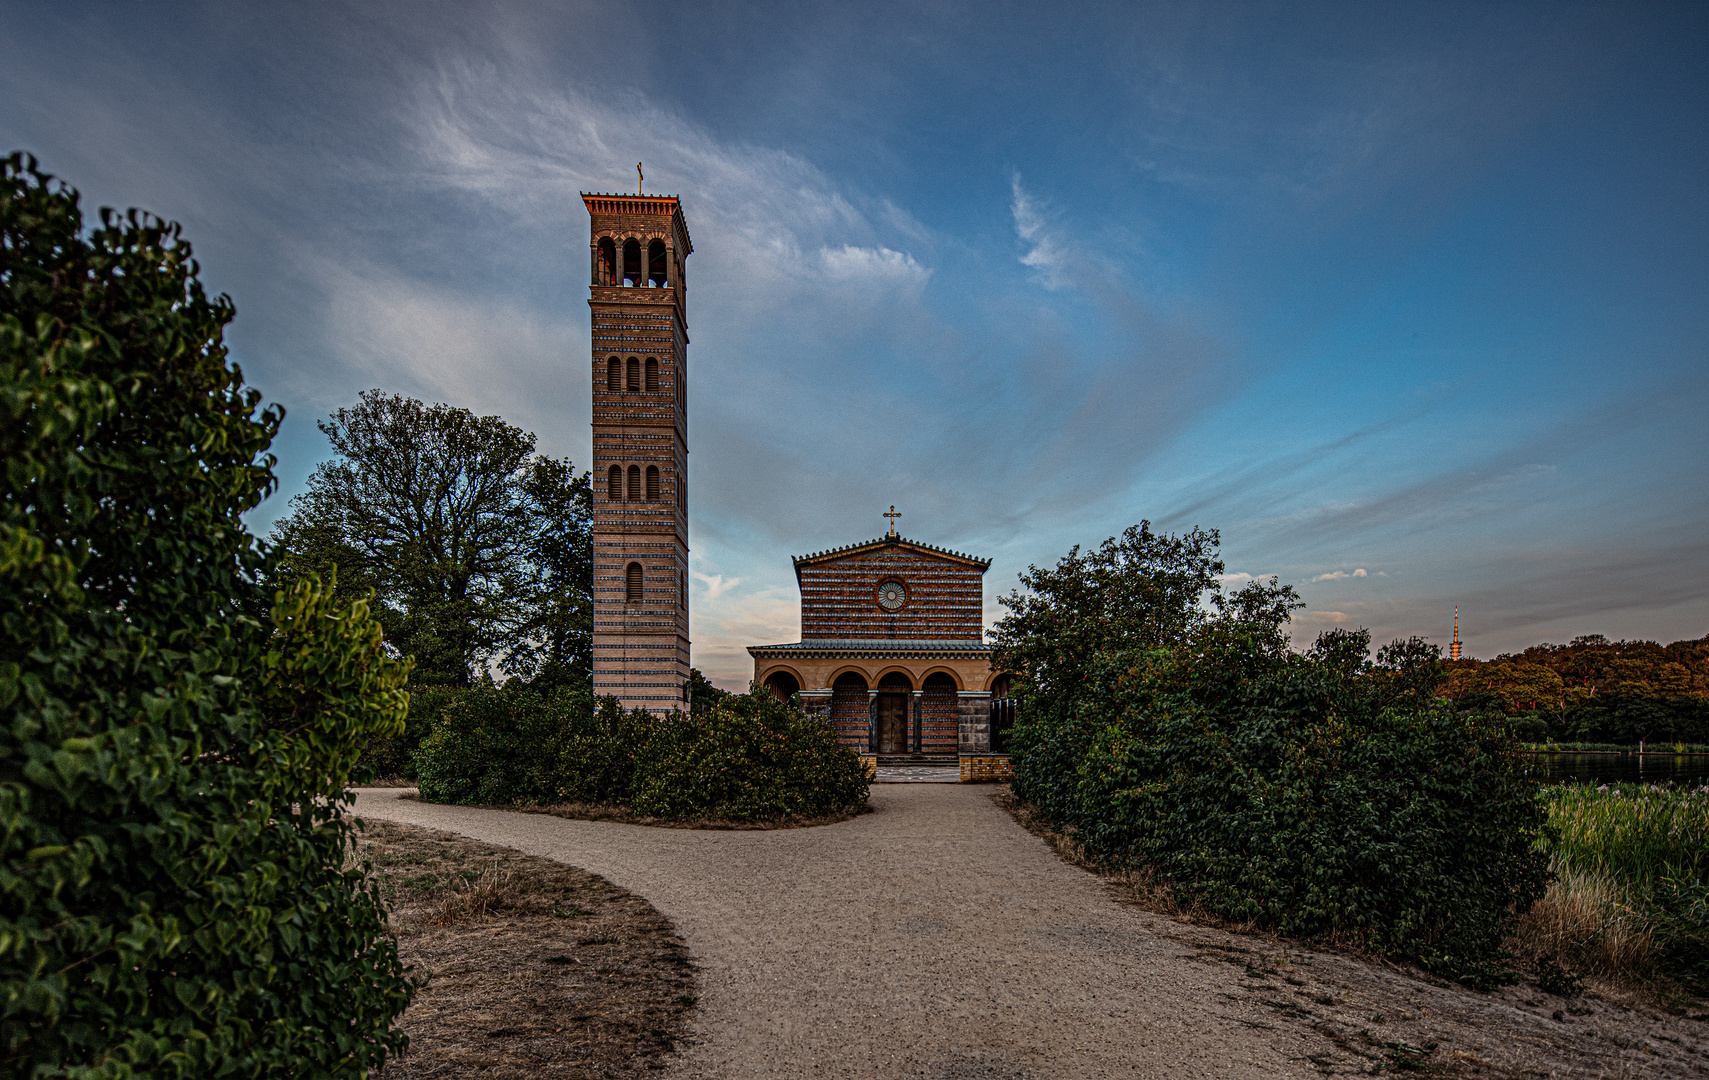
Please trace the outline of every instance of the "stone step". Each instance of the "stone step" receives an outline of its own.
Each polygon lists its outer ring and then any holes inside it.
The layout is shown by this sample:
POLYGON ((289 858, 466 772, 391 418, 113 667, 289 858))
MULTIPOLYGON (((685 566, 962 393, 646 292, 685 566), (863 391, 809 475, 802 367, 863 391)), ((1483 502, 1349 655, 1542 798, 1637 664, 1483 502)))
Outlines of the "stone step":
POLYGON ((905 766, 959 766, 959 757, 955 755, 921 755, 878 755, 877 762, 882 767, 905 766))

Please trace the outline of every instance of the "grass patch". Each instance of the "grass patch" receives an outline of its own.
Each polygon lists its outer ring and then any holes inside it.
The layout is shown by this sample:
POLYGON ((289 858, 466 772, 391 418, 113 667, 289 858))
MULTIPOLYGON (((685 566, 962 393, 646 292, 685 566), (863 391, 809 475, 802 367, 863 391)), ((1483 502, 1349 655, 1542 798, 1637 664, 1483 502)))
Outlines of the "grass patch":
POLYGON ((399 1024, 411 1041, 406 1055, 385 1065, 382 1080, 411 1080, 478 1075, 496 1080, 527 1077, 641 1076, 663 1065, 665 1057, 682 1038, 697 991, 694 968, 671 924, 645 901, 586 871, 442 832, 380 820, 366 820, 359 846, 390 910, 389 928, 420 986, 399 1024))
POLYGON ((1547 788, 1550 824, 1556 836, 1548 844, 1557 878, 1542 902, 1520 920, 1511 946, 1518 957, 1535 964, 1545 981, 1555 966, 1588 979, 1597 988, 1657 997, 1662 1003, 1682 1006, 1709 992, 1709 787, 1630 783, 1609 785, 1567 784, 1547 788))

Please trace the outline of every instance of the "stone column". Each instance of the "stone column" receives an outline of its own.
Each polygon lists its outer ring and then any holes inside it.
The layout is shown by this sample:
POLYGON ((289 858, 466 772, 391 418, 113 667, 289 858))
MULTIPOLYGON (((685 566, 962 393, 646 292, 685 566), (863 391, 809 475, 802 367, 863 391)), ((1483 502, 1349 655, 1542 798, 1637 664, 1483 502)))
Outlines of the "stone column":
POLYGON ((832 692, 831 688, 819 688, 810 690, 802 689, 799 694, 802 710, 806 715, 819 717, 829 725, 831 721, 832 692))
POLYGON ((989 706, 991 695, 990 691, 959 691, 957 696, 958 712, 958 749, 961 755, 990 753, 989 706))
POLYGON ((911 694, 912 714, 912 753, 917 754, 923 753, 923 708, 922 704, 923 690, 914 690, 911 694))

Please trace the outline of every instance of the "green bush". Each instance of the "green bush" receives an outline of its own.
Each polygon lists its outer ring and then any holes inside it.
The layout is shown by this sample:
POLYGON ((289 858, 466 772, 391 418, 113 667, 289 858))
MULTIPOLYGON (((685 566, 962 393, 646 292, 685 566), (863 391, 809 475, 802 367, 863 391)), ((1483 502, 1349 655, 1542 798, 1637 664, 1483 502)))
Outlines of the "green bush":
POLYGON ((8 1076, 73 1077, 364 1077, 406 1042, 391 1026, 410 995, 378 898, 344 862, 352 848, 344 792, 367 738, 400 726, 408 665, 388 659, 366 604, 339 605, 319 579, 302 579, 270 598, 259 584, 270 558, 239 520, 274 484, 267 449, 280 421, 228 362, 222 338, 231 302, 206 298, 178 229, 132 211, 86 233, 76 197, 17 154, 5 160, 0 189, 0 697, 0 1038, 8 1076))
POLYGON ((415 779, 415 756, 423 740, 430 734, 440 715, 467 692, 463 688, 435 685, 420 685, 412 681, 408 687, 409 705, 402 731, 394 734, 376 734, 369 739, 362 752, 361 761, 365 774, 371 777, 415 779))
POLYGON ((745 821, 829 814, 862 805, 868 797, 868 781, 859 757, 841 745, 827 724, 781 702, 764 688, 718 701, 708 712, 657 724, 639 759, 630 806, 636 813, 673 818, 711 817, 745 821))
POLYGON ((706 713, 660 720, 641 710, 625 712, 614 697, 595 702, 585 690, 561 690, 546 695, 514 680, 504 686, 477 686, 447 707, 417 755, 422 798, 441 802, 498 804, 567 801, 627 805, 637 814, 678 819, 707 817, 749 821, 827 814, 863 804, 867 797, 867 778, 857 756, 841 746, 824 722, 807 717, 765 692, 722 698, 706 713))
POLYGON ((1504 728, 1464 714, 1434 696, 1432 676, 1420 669, 1373 669, 1363 660, 1370 640, 1365 632, 1327 634, 1307 657, 1279 648, 1274 634, 1215 624, 1178 649, 1106 655, 1069 711, 1019 725, 1013 736, 1018 794, 1036 801, 1104 860, 1150 869, 1183 897, 1216 914, 1306 936, 1339 933, 1478 985, 1500 978, 1501 943, 1513 917, 1541 897, 1549 879, 1542 839, 1545 812, 1504 728))
POLYGON ((547 695, 514 679, 500 687, 488 682, 457 693, 443 708, 433 729, 415 755, 420 797, 434 802, 500 804, 549 801, 557 795, 561 757, 575 727, 578 713, 592 713, 590 694, 565 689, 547 695))

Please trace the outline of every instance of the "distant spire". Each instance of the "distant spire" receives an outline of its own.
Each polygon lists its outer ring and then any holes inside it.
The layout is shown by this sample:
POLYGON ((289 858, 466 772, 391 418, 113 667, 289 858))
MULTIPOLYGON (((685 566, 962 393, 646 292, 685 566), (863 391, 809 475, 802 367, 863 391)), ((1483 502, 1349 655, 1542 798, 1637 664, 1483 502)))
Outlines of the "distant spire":
POLYGON ((1454 625, 1453 638, 1450 645, 1449 653, 1450 659, 1457 660, 1461 658, 1462 646, 1459 635, 1458 614, 1458 607, 1456 604, 1454 612, 1454 625))

